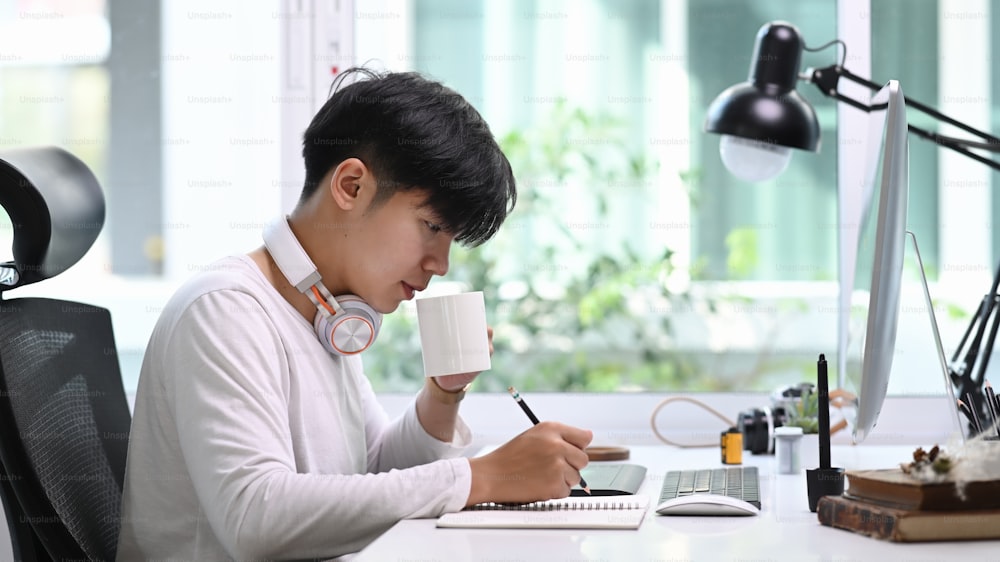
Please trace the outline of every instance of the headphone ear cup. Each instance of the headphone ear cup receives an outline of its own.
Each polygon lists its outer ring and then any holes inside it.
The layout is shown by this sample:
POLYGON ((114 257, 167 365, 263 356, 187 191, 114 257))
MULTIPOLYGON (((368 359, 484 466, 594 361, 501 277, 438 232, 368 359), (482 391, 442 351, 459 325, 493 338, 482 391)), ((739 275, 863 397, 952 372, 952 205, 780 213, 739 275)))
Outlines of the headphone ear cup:
POLYGON ((382 315, 373 309, 359 297, 352 295, 335 297, 343 312, 330 317, 317 313, 314 322, 314 326, 318 339, 331 354, 343 356, 358 354, 364 351, 374 343, 382 323, 382 315))

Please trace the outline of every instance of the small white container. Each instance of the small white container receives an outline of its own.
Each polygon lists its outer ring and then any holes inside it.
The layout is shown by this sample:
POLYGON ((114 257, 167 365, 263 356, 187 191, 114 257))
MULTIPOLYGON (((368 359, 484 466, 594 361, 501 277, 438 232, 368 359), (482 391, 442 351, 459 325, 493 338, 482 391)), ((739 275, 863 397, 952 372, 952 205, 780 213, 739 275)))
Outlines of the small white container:
POLYGON ((774 429, 775 441, 775 453, 777 461, 779 474, 797 474, 801 469, 801 453, 803 430, 801 427, 793 427, 783 426, 774 429))

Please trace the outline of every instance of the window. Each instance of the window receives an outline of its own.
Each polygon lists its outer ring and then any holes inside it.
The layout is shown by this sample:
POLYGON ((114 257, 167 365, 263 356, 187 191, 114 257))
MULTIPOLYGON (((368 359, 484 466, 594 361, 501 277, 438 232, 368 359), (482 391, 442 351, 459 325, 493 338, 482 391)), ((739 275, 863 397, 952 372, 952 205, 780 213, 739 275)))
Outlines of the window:
MULTIPOLYGON (((103 1, 79 2, 21 2, 7 1, 0 13, 0 149, 42 144, 57 144, 65 147, 86 162, 101 180, 107 177, 106 162, 107 152, 109 79, 106 67, 110 44, 109 28, 103 1)), ((12 236, 9 217, 2 216, 4 246, 9 247, 12 236)))
MULTIPOLYGON (((848 67, 875 80, 900 79, 905 93, 990 131, 996 82, 986 62, 973 63, 967 52, 988 52, 998 16, 985 1, 957 11, 932 0, 857 9, 867 2, 752 0, 412 0, 353 3, 354 59, 379 68, 422 71, 461 92, 482 112, 510 157, 519 181, 519 205, 497 238, 478 250, 454 249, 450 276, 431 285, 434 290, 484 289, 497 346, 492 372, 476 386, 496 391, 512 383, 525 390, 637 391, 766 390, 812 377, 816 353, 836 350, 838 179, 850 138, 837 121, 844 109, 804 82, 798 88, 817 110, 824 140, 819 154, 797 153, 783 176, 761 184, 745 184, 725 171, 718 156, 718 138, 701 132, 707 104, 724 88, 747 78, 756 30, 770 20, 796 24, 811 48, 838 37, 871 35, 871 55, 848 44, 848 67), (856 10, 850 29, 837 30, 849 10, 856 10)), ((108 223, 98 246, 72 271, 22 293, 74 296, 112 309, 127 389, 134 390, 146 340, 166 300, 179 283, 223 256, 259 246, 261 229, 298 191, 298 176, 283 164, 295 159, 304 122, 288 124, 289 108, 302 120, 301 101, 283 90, 282 49, 292 49, 281 25, 300 18, 315 26, 336 25, 326 11, 270 11, 234 3, 17 2, 0 3, 1 40, 20 47, 0 54, 2 145, 58 143, 82 157, 97 173, 109 197, 108 223), (35 40, 52 34, 67 43, 35 40)), ((991 276, 1000 240, 992 227, 1000 208, 990 195, 992 178, 974 166, 959 176, 940 148, 911 140, 911 227, 917 230, 942 308, 946 348, 949 352, 991 276), (963 219, 967 213, 982 213, 979 227, 963 219)), ((415 310, 411 303, 387 318, 375 350, 366 356, 367 369, 377 390, 411 391, 422 382, 415 310)), ((933 355, 906 352, 929 342, 921 331, 901 330, 901 370, 932 363, 933 355)), ((893 379, 904 391, 941 392, 936 373, 893 379)), ((840 59, 838 49, 803 54, 802 68, 827 66, 840 59)), ((313 71, 344 61, 312 58, 313 71)), ((920 313, 904 317, 908 327, 927 321, 920 313)))
MULTIPOLYGON (((920 243, 928 276, 934 282, 935 311, 942 328, 946 355, 954 352, 983 295, 988 291, 1000 253, 996 230, 998 205, 994 196, 995 174, 989 167, 910 134, 910 188, 908 226, 920 243)), ((996 75, 988 62, 967 55, 973 52, 990 52, 1000 15, 988 2, 957 4, 932 0, 902 3, 895 1, 871 3, 871 75, 874 82, 898 79, 905 95, 981 131, 996 133, 996 75)), ((925 367, 936 358, 919 351, 921 341, 930 346, 924 305, 916 301, 904 306, 900 326, 902 341, 893 370, 893 383, 913 384, 919 391, 932 392, 942 388, 934 369, 925 367)), ((917 110, 907 108, 908 122, 939 133, 978 140, 973 136, 934 119, 917 110)), ((908 386, 901 386, 899 391, 908 392, 908 386)))
MULTIPOLYGON (((440 79, 467 96, 480 109, 506 147, 520 184, 520 205, 497 239, 479 251, 454 251, 455 275, 470 288, 485 289, 496 330, 497 351, 492 375, 478 385, 559 390, 765 389, 800 379, 814 361, 812 349, 794 349, 795 321, 815 291, 764 303, 746 298, 745 288, 778 294, 768 283, 836 281, 836 165, 836 144, 816 157, 797 157, 782 178, 761 186, 743 185, 720 166, 717 138, 700 133, 707 106, 716 93, 747 77, 754 37, 761 24, 772 19, 794 20, 806 36, 834 38, 835 7, 827 2, 660 2, 656 0, 559 2, 483 2, 419 0, 406 11, 386 9, 357 14, 357 60, 373 60, 391 69, 415 69, 440 79), (383 47, 362 37, 411 37, 408 44, 383 47), (797 207, 820 212, 787 213, 797 207)), ((385 333, 409 344, 388 346, 396 353, 366 360, 373 378, 402 367, 412 386, 419 381, 420 359, 416 339, 403 337, 414 325, 411 308, 397 321, 388 318, 385 333)), ((834 137, 834 103, 821 99, 816 103, 828 138, 834 137)), ((835 330, 813 327, 809 335, 832 341, 835 330)), ((809 54, 803 62, 833 60, 835 53, 809 54)), ((393 378, 382 382, 383 389, 401 384, 393 378)))

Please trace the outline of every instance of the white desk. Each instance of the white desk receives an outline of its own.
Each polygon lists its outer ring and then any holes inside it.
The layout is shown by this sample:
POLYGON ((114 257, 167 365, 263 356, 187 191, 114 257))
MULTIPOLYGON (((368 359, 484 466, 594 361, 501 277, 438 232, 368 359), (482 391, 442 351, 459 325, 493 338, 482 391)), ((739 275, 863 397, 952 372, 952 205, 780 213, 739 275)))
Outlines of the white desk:
MULTIPOLYGON (((754 561, 891 561, 1000 560, 1000 541, 983 541, 936 543, 891 543, 820 525, 808 508, 805 474, 777 475, 774 456, 754 456, 744 451, 743 462, 760 468, 762 514, 751 517, 705 517, 659 516, 651 509, 639 530, 524 530, 436 529, 434 519, 408 520, 400 522, 356 556, 357 561, 373 562, 396 561, 537 561, 544 562, 577 561, 626 561, 630 562, 713 561, 749 562, 754 561)), ((649 473, 639 492, 657 499, 665 470, 721 466, 718 449, 681 449, 665 446, 632 446, 630 462, 646 465, 649 473)), ((833 465, 849 468, 888 468, 910 459, 914 446, 835 446, 832 451, 833 465)))

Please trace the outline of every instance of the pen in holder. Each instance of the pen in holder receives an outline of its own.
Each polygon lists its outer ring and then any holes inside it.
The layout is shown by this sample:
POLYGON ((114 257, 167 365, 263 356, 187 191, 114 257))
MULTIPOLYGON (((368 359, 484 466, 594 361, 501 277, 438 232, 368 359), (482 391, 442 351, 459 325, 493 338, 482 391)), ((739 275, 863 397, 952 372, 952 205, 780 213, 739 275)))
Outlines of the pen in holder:
POLYGON ((820 354, 817 367, 819 461, 819 468, 806 469, 808 498, 809 507, 811 512, 816 512, 819 499, 823 496, 838 496, 843 494, 844 488, 844 468, 831 467, 830 438, 829 391, 828 387, 827 364, 824 354, 820 354))
POLYGON ((969 426, 969 437, 987 440, 1000 440, 1000 422, 996 421, 1000 413, 1000 405, 990 383, 986 380, 985 392, 979 393, 970 392, 965 394, 962 399, 957 400, 958 408, 967 419, 969 426), (979 415, 980 410, 984 412, 984 417, 979 415), (981 400, 983 407, 977 405, 981 400))

